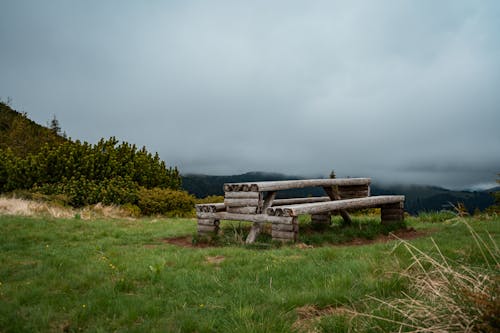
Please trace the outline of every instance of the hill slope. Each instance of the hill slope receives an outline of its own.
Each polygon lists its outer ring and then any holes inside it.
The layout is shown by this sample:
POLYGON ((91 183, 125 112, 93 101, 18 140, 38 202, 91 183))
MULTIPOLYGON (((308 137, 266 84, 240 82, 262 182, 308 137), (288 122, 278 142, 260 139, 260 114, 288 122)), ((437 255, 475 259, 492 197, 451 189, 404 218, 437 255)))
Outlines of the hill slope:
POLYGON ((50 145, 59 144, 67 140, 51 130, 38 124, 31 120, 25 115, 14 110, 4 103, 0 102, 0 149, 5 149, 10 148, 14 154, 20 157, 24 157, 29 154, 38 152, 46 143, 50 145))

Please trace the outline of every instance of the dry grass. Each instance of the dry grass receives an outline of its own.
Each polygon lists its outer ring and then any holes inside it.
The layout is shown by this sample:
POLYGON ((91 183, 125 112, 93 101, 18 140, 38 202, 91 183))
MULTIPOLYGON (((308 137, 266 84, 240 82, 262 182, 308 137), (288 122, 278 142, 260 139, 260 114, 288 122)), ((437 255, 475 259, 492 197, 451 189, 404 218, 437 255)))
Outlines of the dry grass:
POLYGON ((47 216, 57 218, 80 218, 86 220, 98 218, 124 218, 131 219, 130 213, 127 211, 117 206, 105 206, 101 204, 85 207, 81 209, 75 209, 70 207, 66 207, 48 202, 42 202, 17 198, 0 197, 0 215, 33 216, 47 216))
POLYGON ((323 317, 330 316, 338 315, 345 316, 352 316, 352 311, 351 311, 345 307, 337 307, 329 306, 324 308, 320 308, 314 305, 309 304, 298 308, 297 307, 296 311, 298 318, 292 326, 292 330, 297 332, 304 333, 318 333, 322 331, 318 328, 318 324, 323 317))
POLYGON ((383 321, 398 325, 400 331, 411 332, 497 332, 500 324, 500 282, 498 273, 500 268, 500 252, 496 243, 488 233, 488 239, 482 239, 464 219, 463 221, 471 233, 473 239, 486 264, 487 268, 468 267, 464 265, 450 264, 450 260, 444 257, 436 243, 434 245, 437 255, 431 256, 404 240, 400 240, 398 246, 402 246, 411 254, 412 264, 400 274, 409 280, 410 291, 401 298, 392 300, 384 300, 372 297, 370 298, 379 303, 379 310, 394 314, 393 318, 351 311, 356 315, 371 319, 383 321))

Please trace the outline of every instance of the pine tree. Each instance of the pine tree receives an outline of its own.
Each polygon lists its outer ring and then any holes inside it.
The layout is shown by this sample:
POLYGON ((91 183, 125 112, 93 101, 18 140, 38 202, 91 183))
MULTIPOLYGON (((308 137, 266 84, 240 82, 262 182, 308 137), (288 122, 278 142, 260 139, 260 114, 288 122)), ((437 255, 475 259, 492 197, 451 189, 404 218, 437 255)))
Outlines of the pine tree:
POLYGON ((60 134, 61 132, 61 128, 58 119, 57 120, 55 113, 53 116, 53 119, 51 120, 49 128, 56 134, 60 134))

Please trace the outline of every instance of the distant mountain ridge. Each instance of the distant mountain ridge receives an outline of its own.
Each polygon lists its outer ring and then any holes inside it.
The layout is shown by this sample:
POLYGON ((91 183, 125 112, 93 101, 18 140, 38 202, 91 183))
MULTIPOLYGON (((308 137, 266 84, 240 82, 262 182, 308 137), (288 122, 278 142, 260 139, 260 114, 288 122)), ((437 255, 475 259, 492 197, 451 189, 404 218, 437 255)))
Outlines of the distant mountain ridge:
MULTIPOLYGON (((451 205, 455 205, 461 201, 471 213, 476 209, 482 210, 494 204, 494 197, 489 193, 500 189, 500 188, 491 189, 484 191, 454 191, 434 186, 412 185, 384 185, 375 183, 371 185, 371 191, 372 195, 396 194, 406 195, 405 209, 411 214, 416 214, 423 211, 437 211, 445 209, 452 209, 451 205)), ((295 176, 290 176, 278 173, 254 172, 250 172, 245 174, 225 176, 215 176, 196 174, 187 174, 182 176, 183 188, 192 194, 200 198, 210 195, 223 195, 223 185, 224 183, 300 179, 305 177, 295 176)), ((279 192, 279 197, 321 196, 326 194, 321 189, 317 188, 307 188, 279 192)))

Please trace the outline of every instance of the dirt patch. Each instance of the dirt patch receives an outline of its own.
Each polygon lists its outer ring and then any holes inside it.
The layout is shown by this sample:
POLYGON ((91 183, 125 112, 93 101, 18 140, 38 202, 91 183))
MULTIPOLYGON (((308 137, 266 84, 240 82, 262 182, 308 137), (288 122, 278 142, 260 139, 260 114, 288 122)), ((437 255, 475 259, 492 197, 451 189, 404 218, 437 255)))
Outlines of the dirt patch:
MULTIPOLYGON (((400 239, 409 240, 425 236, 433 232, 432 230, 418 231, 413 228, 399 229, 388 235, 380 235, 373 239, 356 238, 350 241, 339 244, 330 244, 330 246, 337 246, 341 247, 346 246, 358 246, 392 241, 399 238, 400 239)), ((161 242, 187 248, 203 248, 216 247, 218 246, 204 242, 198 243, 193 243, 193 239, 192 236, 180 236, 182 237, 163 238, 159 240, 161 242)), ((328 246, 328 244, 318 245, 316 246, 299 243, 294 246, 300 249, 309 249, 319 247, 328 246)), ((145 247, 152 247, 157 246, 154 244, 146 244, 145 247)))
POLYGON ((202 248, 213 247, 212 245, 205 243, 197 243, 193 244, 193 240, 192 236, 180 236, 182 237, 164 238, 159 240, 163 243, 170 244, 182 247, 189 248, 202 248))
POLYGON ((337 307, 329 306, 324 308, 320 308, 314 305, 306 305, 296 309, 297 319, 292 326, 293 331, 312 333, 321 332, 316 326, 324 316, 340 315, 347 316, 352 316, 352 311, 344 307, 337 307))

